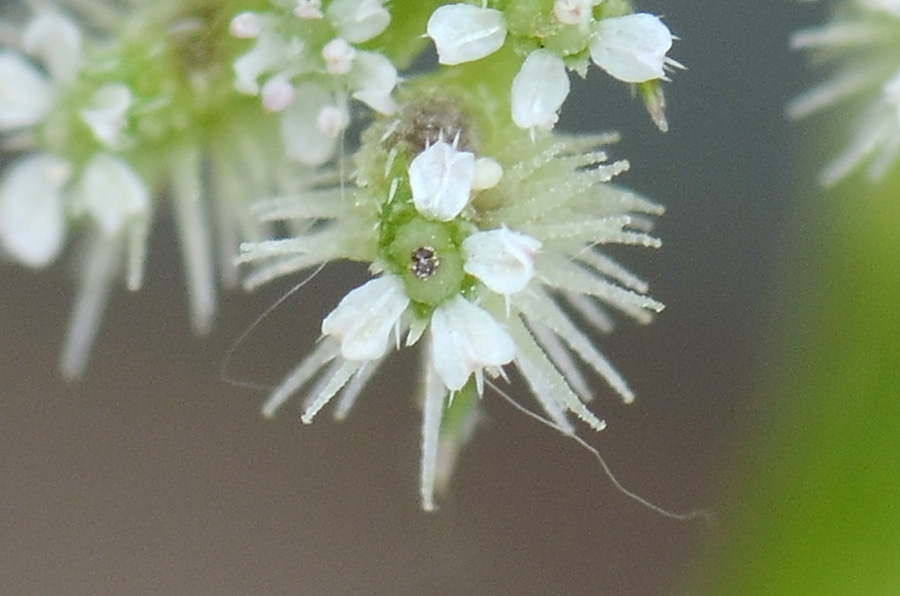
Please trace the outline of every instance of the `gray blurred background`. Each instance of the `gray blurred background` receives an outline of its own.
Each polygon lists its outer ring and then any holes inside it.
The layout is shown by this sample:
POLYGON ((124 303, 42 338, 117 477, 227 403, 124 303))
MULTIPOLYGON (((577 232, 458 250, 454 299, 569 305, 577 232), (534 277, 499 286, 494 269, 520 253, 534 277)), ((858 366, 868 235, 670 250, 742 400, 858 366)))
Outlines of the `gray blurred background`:
MULTIPOLYGON (((485 397, 486 420, 461 459, 454 480, 437 513, 424 514, 418 504, 419 414, 414 403, 417 363, 412 354, 392 358, 344 423, 336 424, 325 414, 306 427, 291 406, 271 422, 258 413, 264 394, 227 384, 219 375, 231 344, 297 280, 288 280, 250 296, 235 293, 224 298, 215 335, 199 339, 191 336, 177 248, 168 212, 161 214, 154 229, 145 290, 138 295, 116 292, 83 382, 66 385, 57 374, 57 359, 74 293, 66 263, 40 273, 0 264, 2 314, 0 326, 0 595, 424 595, 651 595, 678 594, 681 581, 704 564, 698 553, 708 530, 699 522, 678 522, 656 515, 616 491, 591 457, 578 446, 521 415, 490 392, 485 397)), ((676 512, 716 506, 717 489, 739 470, 734 449, 756 430, 751 423, 764 405, 757 392, 777 330, 770 322, 783 306, 779 273, 797 234, 794 188, 812 185, 812 179, 791 183, 803 130, 783 119, 783 104, 812 80, 786 46, 789 31, 817 21, 815 8, 780 1, 638 2, 639 9, 662 15, 679 40, 670 55, 690 67, 666 86, 671 132, 658 134, 637 100, 595 68, 586 81, 576 80, 559 125, 567 130, 620 130, 625 138, 611 153, 631 160, 632 168, 620 181, 658 200, 669 209, 657 228, 665 247, 656 252, 633 249, 614 253, 651 282, 651 290, 668 308, 646 329, 623 320, 614 334, 597 340, 639 394, 635 404, 625 407, 608 391, 593 406, 610 424, 604 433, 584 436, 599 449, 626 487, 676 512)), ((229 375, 273 385, 303 355, 318 334, 318 321, 363 277, 358 269, 334 266, 264 320, 235 348, 229 375)))

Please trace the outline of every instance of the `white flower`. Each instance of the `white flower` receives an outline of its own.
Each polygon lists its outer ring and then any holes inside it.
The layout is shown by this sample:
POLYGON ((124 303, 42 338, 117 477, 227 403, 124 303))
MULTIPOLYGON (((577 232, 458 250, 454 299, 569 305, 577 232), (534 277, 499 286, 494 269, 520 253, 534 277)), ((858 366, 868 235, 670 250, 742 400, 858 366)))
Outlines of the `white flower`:
POLYGON ((498 229, 474 233, 465 239, 462 246, 466 261, 464 267, 466 272, 479 279, 492 291, 502 295, 509 296, 524 289, 534 274, 534 258, 541 245, 540 241, 527 235, 511 231, 504 226, 498 229))
POLYGON ((25 50, 42 62, 49 74, 49 78, 21 55, 7 51, 0 51, 0 131, 14 130, 38 124, 51 112, 57 102, 60 88, 69 82, 76 76, 81 64, 81 36, 77 26, 56 12, 40 11, 27 25, 23 34, 22 44, 25 50))
POLYGON ((427 24, 427 35, 434 40, 440 63, 446 65, 453 65, 478 60, 492 54, 503 46, 507 32, 504 14, 495 9, 483 8, 466 4, 442 5, 434 11, 427 24))
POLYGON ((322 321, 322 335, 332 336, 340 341, 341 354, 346 360, 371 361, 378 360, 385 354, 391 332, 396 330, 401 316, 407 308, 409 301, 402 284, 395 276, 387 275, 370 281, 347 294, 333 311, 322 321))
POLYGON ((65 161, 48 154, 37 154, 25 157, 12 164, 0 184, 0 244, 20 262, 31 267, 42 267, 52 262, 59 253, 64 243, 66 231, 64 205, 62 192, 70 174, 70 167, 65 161))
POLYGON ((123 232, 135 219, 142 220, 148 216, 150 208, 150 199, 147 187, 130 166, 120 159, 107 154, 99 154, 90 161, 81 176, 79 207, 93 219, 106 236, 114 236, 123 232))
POLYGON ((551 130, 558 118, 558 112, 570 91, 570 84, 564 63, 560 58, 546 50, 536 50, 528 56, 513 81, 511 96, 511 107, 513 120, 519 128, 551 130))
POLYGON ((46 67, 51 79, 58 83, 68 83, 75 79, 82 65, 82 38, 81 31, 75 23, 61 14, 51 10, 40 10, 29 22, 23 33, 22 46, 26 52, 40 60, 46 67))
POLYGON ((512 361, 516 353, 515 344, 507 332, 489 313, 473 304, 458 294, 434 310, 431 321, 431 357, 434 368, 446 388, 451 392, 460 391, 474 374, 478 395, 483 393, 484 369, 496 369, 512 361))
POLYGON ((60 88, 73 80, 77 75, 82 63, 81 46, 82 42, 80 30, 73 22, 55 11, 41 9, 29 22, 22 33, 22 48, 44 65, 49 76, 37 69, 21 55, 7 51, 0 51, 0 130, 10 130, 35 125, 42 121, 55 106, 60 88))
POLYGON ((596 24, 589 48, 592 60, 612 76, 625 82, 638 83, 665 77, 663 67, 667 62, 666 55, 672 44, 672 36, 669 30, 656 16, 644 13, 638 13, 615 18, 602 19, 596 24))
POLYGON ((33 125, 41 121, 48 113, 55 103, 55 94, 52 86, 42 73, 19 55, 4 51, 0 53, 0 130, 12 130, 33 125))
POLYGON ((438 141, 416 156, 409 167, 409 180, 415 206, 420 214, 439 221, 448 221, 458 216, 468 203, 470 198, 475 171, 475 156, 470 152, 460 151, 442 139, 438 141))
POLYGON ((790 40, 794 48, 815 52, 816 56, 838 66, 834 76, 797 97, 789 106, 788 113, 795 118, 803 117, 852 99, 869 95, 857 119, 853 123, 852 138, 849 144, 821 173, 820 182, 827 186, 834 185, 867 162, 866 173, 871 180, 879 180, 896 165, 900 151, 900 4, 895 0, 867 0, 848 3, 844 10, 835 13, 832 22, 822 26, 796 32, 790 40))

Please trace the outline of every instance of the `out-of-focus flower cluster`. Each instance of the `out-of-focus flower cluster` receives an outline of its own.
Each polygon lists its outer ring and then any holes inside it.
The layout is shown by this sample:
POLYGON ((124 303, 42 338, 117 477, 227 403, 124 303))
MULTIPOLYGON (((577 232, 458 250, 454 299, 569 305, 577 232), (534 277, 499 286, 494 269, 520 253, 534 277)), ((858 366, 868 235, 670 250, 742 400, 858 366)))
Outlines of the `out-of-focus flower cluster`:
POLYGON ((833 5, 831 20, 824 25, 796 32, 791 39, 792 47, 812 53, 816 61, 828 63, 834 71, 831 77, 796 98, 789 107, 789 114, 798 118, 844 103, 855 102, 862 106, 853 124, 850 143, 821 173, 821 182, 827 186, 835 184, 856 170, 865 166, 868 177, 877 181, 896 165, 900 149, 900 0, 844 0, 833 5))
POLYGON ((266 238, 269 232, 249 213, 250 200, 277 191, 288 160, 266 138, 271 126, 252 102, 234 91, 229 56, 236 55, 227 27, 235 2, 167 2, 116 4, 94 3, 90 14, 42 3, 19 22, 3 21, 5 47, 0 52, 0 125, 6 149, 20 153, 0 177, 0 243, 7 256, 33 268, 49 265, 68 247, 80 242, 80 288, 62 358, 63 373, 75 377, 83 371, 109 292, 123 269, 129 290, 141 287, 147 239, 162 193, 169 195, 178 226, 195 330, 208 331, 215 315, 218 278, 231 286, 236 281, 235 252, 239 241, 266 238))
POLYGON ((572 136, 552 131, 570 88, 569 70, 585 77, 592 64, 638 90, 659 128, 666 128, 661 82, 677 63, 668 56, 674 37, 657 16, 635 12, 626 0, 529 0, 521 2, 406 3, 377 0, 194 1, 97 5, 89 16, 60 7, 35 9, 18 33, 6 22, 0 61, 0 126, 9 147, 22 153, 0 177, 0 241, 7 255, 30 267, 47 266, 77 237, 87 243, 81 288, 64 357, 65 372, 80 373, 112 283, 122 269, 131 290, 139 287, 150 226, 161 194, 169 195, 176 215, 197 329, 209 328, 215 308, 216 273, 233 280, 238 261, 245 269, 246 288, 342 259, 366 263, 373 277, 348 293, 322 321, 320 341, 268 398, 263 411, 270 416, 300 389, 307 388, 302 417, 307 423, 334 398, 336 417, 344 417, 388 355, 402 347, 423 346, 421 498, 430 510, 474 424, 486 385, 516 369, 553 425, 574 435, 577 418, 598 431, 606 424, 586 406, 595 393, 589 374, 597 375, 628 403, 634 393, 592 340, 592 333, 611 329, 611 309, 645 324, 663 305, 647 295, 648 285, 602 251, 604 245, 660 246, 649 230, 662 207, 611 182, 629 166, 625 161, 608 162, 604 148, 616 135, 572 136), (400 76, 426 38, 432 42, 440 64, 434 72, 400 76))

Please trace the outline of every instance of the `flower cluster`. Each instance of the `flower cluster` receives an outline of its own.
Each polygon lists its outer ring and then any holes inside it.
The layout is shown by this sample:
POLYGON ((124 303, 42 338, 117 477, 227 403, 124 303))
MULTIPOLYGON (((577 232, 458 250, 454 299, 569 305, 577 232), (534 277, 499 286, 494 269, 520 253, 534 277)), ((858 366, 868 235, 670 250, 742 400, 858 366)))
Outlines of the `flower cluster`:
POLYGON ((598 376, 628 403, 635 395, 590 337, 611 327, 611 309, 646 324, 664 306, 647 295, 648 285, 602 251, 604 245, 660 246, 650 230, 662 207, 612 182, 628 162, 609 162, 603 149, 616 135, 572 136, 552 131, 570 88, 569 70, 585 76, 591 63, 639 90, 657 126, 666 129, 661 83, 678 63, 667 56, 674 38, 657 16, 634 12, 629 0, 543 0, 452 3, 430 0, 404 5, 377 0, 164 0, 150 3, 102 1, 71 4, 87 14, 36 3, 23 28, 0 21, 0 132, 18 156, 0 177, 0 244, 5 254, 27 266, 42 267, 56 260, 77 237, 85 243, 81 287, 63 356, 63 370, 69 377, 81 373, 113 282, 124 269, 128 288, 140 288, 147 238, 162 195, 170 195, 183 251, 195 329, 208 330, 214 316, 218 273, 225 282, 236 280, 241 266, 246 288, 341 259, 365 263, 373 277, 349 292, 322 321, 320 341, 265 401, 264 414, 271 415, 299 390, 306 389, 302 418, 307 424, 334 399, 336 417, 342 418, 392 351, 420 346, 423 356, 421 496, 424 509, 435 508, 435 493, 446 485, 456 456, 472 430, 486 386, 514 372, 525 381, 549 420, 564 433, 575 434, 578 420, 599 431, 606 424, 586 406, 594 395, 589 375, 598 376), (441 65, 433 72, 399 75, 432 40, 441 65), (356 147, 352 159, 333 164, 338 151, 356 147))
POLYGON ((391 115, 397 107, 391 95, 398 80, 396 68, 391 61, 381 53, 363 50, 358 47, 381 33, 390 23, 390 15, 382 0, 335 0, 323 8, 320 2, 312 0, 277 3, 278 12, 241 12, 231 22, 230 31, 235 37, 255 39, 255 46, 235 61, 236 87, 242 92, 260 96, 265 110, 281 113, 281 133, 287 155, 308 165, 322 165, 333 156, 338 138, 350 124, 349 98, 355 99, 383 114, 391 115))
POLYGON ((867 173, 870 179, 879 180, 896 164, 900 148, 900 0, 848 0, 837 5, 833 18, 828 24, 795 33, 792 38, 793 48, 815 52, 819 59, 834 63, 836 72, 833 77, 796 98, 789 107, 790 116, 798 118, 855 98, 869 97, 854 126, 853 138, 847 148, 822 171, 821 182, 828 186, 835 184, 868 162, 867 173))
POLYGON ((616 79, 628 83, 642 83, 647 85, 648 107, 656 123, 663 130, 667 128, 661 91, 653 82, 666 78, 665 67, 682 67, 679 63, 666 56, 672 44, 673 36, 658 17, 644 13, 632 13, 627 3, 598 0, 555 0, 550 8, 535 15, 533 6, 522 3, 510 3, 502 10, 462 3, 441 6, 431 15, 426 32, 435 42, 440 64, 455 65, 483 59, 509 45, 526 56, 512 83, 511 96, 512 120, 523 129, 551 129, 557 121, 558 113, 570 90, 567 68, 584 76, 591 61, 616 79))
POLYGON ((286 160, 267 145, 265 116, 232 87, 230 68, 220 60, 230 52, 223 15, 232 13, 227 4, 198 1, 185 3, 161 2, 139 11, 137 5, 121 10, 98 2, 94 13, 104 18, 81 25, 75 14, 45 5, 38 6, 16 36, 0 52, 0 131, 7 136, 7 146, 22 153, 0 177, 0 244, 7 255, 27 266, 42 267, 54 261, 68 244, 71 231, 87 244, 80 265, 81 285, 62 359, 62 370, 69 377, 82 372, 109 293, 120 270, 125 269, 128 289, 140 288, 147 240, 160 191, 169 189, 180 233, 195 330, 206 331, 211 326, 216 304, 217 268, 225 281, 237 281, 234 254, 239 239, 264 239, 269 233, 249 213, 250 199, 273 193, 286 160), (217 266, 212 228, 221 233, 221 264, 217 266), (224 114, 231 118, 226 128, 218 126, 224 114))
POLYGON ((324 165, 334 154, 337 136, 348 126, 347 98, 357 98, 375 111, 375 120, 362 136, 350 180, 334 172, 329 183, 311 183, 307 188, 256 204, 260 219, 291 231, 285 238, 242 244, 240 261, 250 268, 244 284, 250 289, 276 278, 343 259, 366 263, 374 278, 349 292, 322 321, 320 339, 313 350, 276 387, 262 409, 271 416, 295 393, 306 390, 301 419, 308 424, 333 399, 335 416, 342 419, 391 351, 423 344, 421 495, 423 508, 430 510, 475 422, 486 383, 514 369, 522 376, 549 419, 565 433, 575 434, 574 416, 598 431, 606 425, 586 405, 594 393, 581 367, 591 369, 628 403, 635 397, 625 381, 590 339, 589 331, 610 329, 609 307, 645 323, 664 306, 646 295, 648 285, 598 249, 605 244, 625 244, 656 247, 660 242, 649 234, 652 216, 663 213, 657 205, 609 182, 629 166, 624 160, 608 164, 601 147, 615 137, 573 137, 551 133, 569 88, 567 69, 584 75, 592 62, 620 80, 639 85, 656 124, 666 129, 660 83, 667 67, 680 66, 666 56, 673 37, 656 16, 632 13, 630 4, 618 0, 544 3, 507 3, 500 8, 462 4, 439 5, 422 26, 437 48, 440 70, 408 81, 396 91, 397 74, 385 57, 354 46, 390 32, 391 17, 380 1, 336 0, 330 3, 284 3, 280 13, 241 13, 230 24, 234 36, 256 39, 254 47, 234 64, 240 90, 260 95, 264 108, 281 113, 282 138, 290 156, 311 165, 324 165), (479 100, 499 91, 505 101, 479 100), (347 23, 362 30, 357 35, 344 29, 347 23))
POLYGON ((583 321, 601 329, 609 323, 603 304, 645 322, 663 305, 645 295, 647 285, 596 249, 603 244, 629 244, 656 247, 660 242, 646 232, 647 216, 661 214, 661 207, 607 182, 628 167, 627 162, 604 163, 607 156, 596 148, 611 137, 542 137, 533 143, 516 132, 506 143, 492 143, 486 154, 473 146, 473 130, 441 131, 419 148, 404 137, 408 121, 445 119, 450 107, 426 103, 408 107, 398 119, 373 128, 366 135, 380 139, 380 149, 361 158, 355 186, 312 189, 301 195, 264 202, 257 207, 263 220, 288 220, 298 232, 290 238, 242 245, 242 260, 257 266, 247 282, 250 286, 342 257, 368 263, 375 278, 350 292, 322 322, 322 338, 312 352, 281 383, 266 402, 264 412, 270 416, 293 394, 318 377, 308 392, 301 419, 307 423, 339 393, 336 416, 344 417, 367 381, 393 349, 425 343, 421 483, 423 507, 433 509, 435 485, 445 482, 453 452, 440 455, 445 412, 462 395, 467 404, 484 392, 485 378, 505 377, 504 366, 515 365, 548 416, 565 432, 575 433, 570 413, 599 431, 605 424, 584 405, 593 396, 573 354, 604 378, 628 402, 634 398, 629 387, 562 305, 569 304, 583 321))

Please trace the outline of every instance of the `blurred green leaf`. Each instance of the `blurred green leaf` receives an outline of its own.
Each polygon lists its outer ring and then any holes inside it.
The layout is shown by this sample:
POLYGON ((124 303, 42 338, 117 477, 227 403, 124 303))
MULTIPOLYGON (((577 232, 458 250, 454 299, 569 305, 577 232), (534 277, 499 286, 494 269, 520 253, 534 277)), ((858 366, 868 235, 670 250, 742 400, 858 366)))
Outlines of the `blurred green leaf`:
POLYGON ((761 395, 761 414, 750 428, 741 462, 720 512, 721 527, 701 568, 698 586, 685 593, 722 596, 900 595, 900 175, 878 186, 862 181, 847 181, 838 191, 809 199, 806 212, 794 228, 806 235, 784 292, 791 300, 778 331, 778 357, 771 360, 771 377, 761 395))

